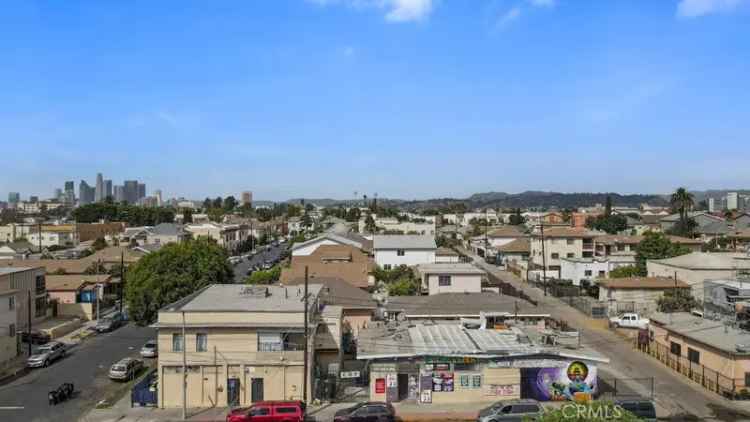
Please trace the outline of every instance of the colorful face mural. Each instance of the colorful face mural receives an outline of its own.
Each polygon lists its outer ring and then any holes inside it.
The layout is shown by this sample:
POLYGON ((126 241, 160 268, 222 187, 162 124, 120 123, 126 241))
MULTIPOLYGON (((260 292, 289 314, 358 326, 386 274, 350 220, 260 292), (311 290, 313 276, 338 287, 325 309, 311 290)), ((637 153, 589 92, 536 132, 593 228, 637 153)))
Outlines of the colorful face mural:
POLYGON ((522 370, 522 380, 523 397, 532 398, 542 401, 553 401, 574 400, 577 393, 591 396, 596 392, 597 386, 596 382, 597 376, 596 367, 587 365, 580 361, 574 361, 565 367, 545 368, 527 368, 522 370))

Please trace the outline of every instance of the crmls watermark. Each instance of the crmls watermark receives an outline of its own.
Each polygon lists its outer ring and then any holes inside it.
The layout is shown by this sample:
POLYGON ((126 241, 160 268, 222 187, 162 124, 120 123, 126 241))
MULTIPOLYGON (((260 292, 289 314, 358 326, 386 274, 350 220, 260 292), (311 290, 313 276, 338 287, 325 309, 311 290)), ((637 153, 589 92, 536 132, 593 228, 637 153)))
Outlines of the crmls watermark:
POLYGON ((587 420, 591 419, 610 420, 616 420, 621 419, 624 413, 622 407, 615 405, 603 405, 596 407, 578 404, 567 404, 561 407, 562 414, 564 419, 582 419, 587 420))

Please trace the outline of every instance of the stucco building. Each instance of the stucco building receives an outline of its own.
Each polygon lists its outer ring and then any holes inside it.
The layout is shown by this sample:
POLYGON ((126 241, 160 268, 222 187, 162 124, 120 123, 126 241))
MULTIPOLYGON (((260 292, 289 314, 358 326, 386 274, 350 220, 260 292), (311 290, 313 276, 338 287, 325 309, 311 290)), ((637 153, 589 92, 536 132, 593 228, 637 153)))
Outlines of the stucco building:
POLYGON ((421 289, 423 294, 433 295, 443 293, 480 293, 486 272, 469 263, 435 263, 431 264, 421 264, 416 267, 416 272, 421 282, 421 289))
POLYGON ((373 248, 375 261, 378 266, 385 269, 390 269, 401 265, 412 266, 431 263, 435 263, 435 255, 437 248, 434 236, 410 235, 376 235, 373 239, 373 248))

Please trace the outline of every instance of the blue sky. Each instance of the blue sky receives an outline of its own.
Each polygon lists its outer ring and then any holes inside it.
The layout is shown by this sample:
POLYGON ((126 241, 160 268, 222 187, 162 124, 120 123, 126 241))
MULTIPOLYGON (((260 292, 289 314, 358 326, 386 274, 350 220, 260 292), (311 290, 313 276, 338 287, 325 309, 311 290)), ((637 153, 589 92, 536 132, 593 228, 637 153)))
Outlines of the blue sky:
POLYGON ((0 16, 0 136, 3 147, 0 196, 10 191, 47 196, 65 180, 93 179, 99 170, 117 183, 137 177, 169 196, 206 197, 253 190, 256 198, 279 200, 291 197, 351 197, 354 191, 388 197, 416 198, 469 195, 474 192, 540 190, 568 191, 667 192, 682 184, 694 189, 748 187, 750 142, 750 0, 439 0, 95 1, 18 1, 6 2, 0 16))

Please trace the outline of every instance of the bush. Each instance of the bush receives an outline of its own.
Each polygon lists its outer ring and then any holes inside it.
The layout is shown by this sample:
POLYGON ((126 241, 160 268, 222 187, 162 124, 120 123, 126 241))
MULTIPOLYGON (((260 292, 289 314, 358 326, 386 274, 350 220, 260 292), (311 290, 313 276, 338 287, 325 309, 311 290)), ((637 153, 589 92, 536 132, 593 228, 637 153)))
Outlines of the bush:
POLYGON ((419 290, 420 286, 419 281, 412 279, 408 278, 404 278, 394 282, 387 284, 387 289, 390 296, 412 296, 417 294, 419 290))
POLYGON ((281 267, 277 265, 268 270, 255 271, 249 276, 245 280, 245 284, 271 284, 279 280, 281 273, 281 267))
POLYGON ((609 278, 620 278, 639 277, 639 269, 635 266, 624 266, 620 267, 614 269, 609 272, 609 278))

